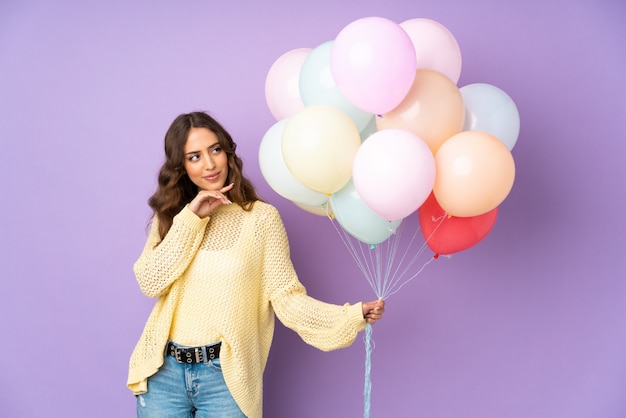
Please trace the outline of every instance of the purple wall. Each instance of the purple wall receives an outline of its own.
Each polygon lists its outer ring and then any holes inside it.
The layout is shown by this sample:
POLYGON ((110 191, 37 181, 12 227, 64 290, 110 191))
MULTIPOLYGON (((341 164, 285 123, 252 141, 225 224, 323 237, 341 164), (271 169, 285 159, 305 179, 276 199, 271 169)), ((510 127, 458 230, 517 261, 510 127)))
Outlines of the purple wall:
MULTIPOLYGON (((518 172, 513 190, 501 206, 496 226, 482 243, 449 259, 442 257, 388 301, 386 318, 374 328, 372 417, 485 418, 616 418, 626 416, 626 321, 624 156, 626 3, 621 0, 582 1, 530 0, 522 2, 441 0, 432 2, 363 0, 299 2, 199 1, 164 2, 115 0, 106 2, 10 0, 0 3, 0 180, 2 225, 0 331, 4 343, 0 360, 0 414, 4 417, 133 417, 134 399, 125 387, 128 358, 153 303, 139 292, 131 268, 144 243, 148 196, 153 192, 164 132, 176 114, 197 109, 210 110, 231 132, 261 193, 281 211, 291 239, 294 263, 311 295, 335 303, 372 299, 374 295, 327 219, 305 213, 270 190, 260 174, 257 157, 261 137, 274 122, 265 104, 264 79, 273 61, 290 49, 315 46, 334 38, 345 25, 360 17, 381 16, 399 22, 420 16, 441 22, 457 37, 464 58, 460 86, 481 81, 496 85, 512 96, 521 114, 521 134, 513 152, 518 172)), ((363 415, 364 342, 359 338, 349 349, 324 354, 304 344, 294 333, 279 326, 265 378, 266 417, 355 417, 363 415)))

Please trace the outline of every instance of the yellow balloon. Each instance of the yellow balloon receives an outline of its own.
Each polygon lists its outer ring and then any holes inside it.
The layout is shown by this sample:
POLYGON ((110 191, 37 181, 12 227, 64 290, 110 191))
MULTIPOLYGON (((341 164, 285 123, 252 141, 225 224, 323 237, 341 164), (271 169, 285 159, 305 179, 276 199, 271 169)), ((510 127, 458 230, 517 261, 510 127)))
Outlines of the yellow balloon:
POLYGON ((317 192, 327 194, 331 194, 341 189, 351 179, 353 159, 361 143, 358 129, 350 117, 342 111, 334 107, 322 105, 313 105, 304 107, 289 119, 284 128, 281 145, 284 162, 291 173, 300 183, 317 192))
POLYGON ((334 218, 334 214, 328 202, 326 202, 321 205, 314 206, 306 205, 293 201, 294 204, 299 208, 305 211, 314 215, 334 218))
POLYGON ((440 206, 450 215, 461 217, 477 216, 496 208, 508 195, 513 185, 515 174, 515 167, 514 160, 510 151, 504 143, 497 138, 487 133, 479 131, 464 131, 452 137, 443 143, 435 155, 436 173, 433 192, 440 206))
POLYGON ((378 130, 393 128, 406 129, 420 136, 428 145, 434 155, 439 147, 450 137, 462 131, 465 117, 465 109, 461 93, 455 83, 446 76, 436 71, 427 69, 419 69, 416 74, 412 88, 404 99, 395 109, 376 118, 376 123, 378 130))

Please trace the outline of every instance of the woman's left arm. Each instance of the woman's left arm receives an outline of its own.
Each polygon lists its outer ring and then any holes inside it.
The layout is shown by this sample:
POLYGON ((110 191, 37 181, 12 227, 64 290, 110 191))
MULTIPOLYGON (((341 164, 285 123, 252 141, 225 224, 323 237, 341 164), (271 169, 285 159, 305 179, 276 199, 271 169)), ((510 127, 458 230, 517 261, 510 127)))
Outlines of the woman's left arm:
POLYGON ((264 230, 262 236, 264 237, 262 274, 263 288, 278 318, 284 325, 298 333, 305 342, 322 350, 328 351, 351 345, 359 332, 364 329, 366 321, 372 323, 380 319, 384 310, 384 301, 337 305, 323 302, 308 296, 305 288, 299 280, 291 262, 287 235, 281 217, 273 207, 261 224, 264 230))

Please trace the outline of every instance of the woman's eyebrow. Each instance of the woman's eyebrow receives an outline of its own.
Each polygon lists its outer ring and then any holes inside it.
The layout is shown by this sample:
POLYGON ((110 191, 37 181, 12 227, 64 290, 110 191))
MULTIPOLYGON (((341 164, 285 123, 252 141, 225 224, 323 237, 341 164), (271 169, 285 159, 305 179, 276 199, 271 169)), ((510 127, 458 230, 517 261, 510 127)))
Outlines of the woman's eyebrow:
MULTIPOLYGON (((218 141, 207 148, 208 149, 210 150, 220 145, 218 141)), ((200 152, 199 150, 193 150, 186 153, 185 154, 185 155, 196 154, 200 152)))

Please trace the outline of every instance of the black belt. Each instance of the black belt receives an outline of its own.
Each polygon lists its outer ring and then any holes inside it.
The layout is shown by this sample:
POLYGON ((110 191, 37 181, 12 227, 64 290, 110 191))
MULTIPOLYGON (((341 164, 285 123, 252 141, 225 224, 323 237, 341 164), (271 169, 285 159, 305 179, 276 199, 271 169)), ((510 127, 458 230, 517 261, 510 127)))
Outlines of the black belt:
POLYGON ((221 342, 213 345, 196 347, 180 347, 170 341, 167 346, 166 350, 167 354, 173 356, 178 362, 182 363, 191 364, 200 363, 214 359, 219 358, 221 342))

